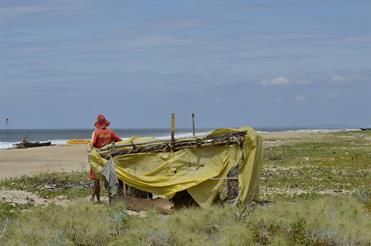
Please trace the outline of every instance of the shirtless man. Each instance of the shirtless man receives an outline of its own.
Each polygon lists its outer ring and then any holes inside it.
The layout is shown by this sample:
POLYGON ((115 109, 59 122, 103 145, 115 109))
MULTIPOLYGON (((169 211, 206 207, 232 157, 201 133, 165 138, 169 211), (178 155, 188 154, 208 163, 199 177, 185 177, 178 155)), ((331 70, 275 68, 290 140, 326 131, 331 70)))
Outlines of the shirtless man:
MULTIPOLYGON (((99 114, 95 123, 96 130, 93 132, 92 137, 91 148, 101 148, 113 142, 117 142, 122 141, 120 137, 111 129, 106 128, 110 125, 110 121, 106 120, 105 115, 99 114)), ((93 179, 94 183, 93 192, 91 196, 91 200, 94 201, 95 196, 97 199, 96 203, 100 203, 100 181, 92 169, 90 169, 89 178, 93 179)))

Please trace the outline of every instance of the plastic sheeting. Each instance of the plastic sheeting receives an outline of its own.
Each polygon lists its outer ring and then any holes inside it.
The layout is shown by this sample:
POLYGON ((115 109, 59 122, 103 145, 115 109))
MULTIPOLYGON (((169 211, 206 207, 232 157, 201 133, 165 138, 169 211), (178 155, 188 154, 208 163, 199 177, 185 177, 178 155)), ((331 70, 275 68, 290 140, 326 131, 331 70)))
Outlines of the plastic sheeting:
MULTIPOLYGON (((186 190, 201 207, 205 207, 210 206, 218 193, 221 186, 225 180, 220 178, 226 178, 228 174, 233 168, 237 167, 239 171, 238 177, 240 189, 238 198, 242 204, 258 198, 258 185, 262 163, 262 137, 256 134, 255 130, 249 127, 243 127, 238 129, 224 128, 216 129, 207 136, 216 136, 243 131, 248 131, 243 140, 243 145, 208 146, 204 146, 193 149, 185 149, 173 152, 155 153, 143 153, 129 154, 118 156, 112 158, 117 176, 121 180, 127 184, 138 189, 152 193, 158 196, 170 199, 178 192, 186 190), (216 180, 209 180, 212 178, 219 178, 216 180)), ((100 174, 107 161, 100 156, 97 149, 93 149, 89 155, 89 162, 95 173, 100 174)), ((127 143, 137 143, 150 140, 152 138, 132 138, 124 142, 127 143)))

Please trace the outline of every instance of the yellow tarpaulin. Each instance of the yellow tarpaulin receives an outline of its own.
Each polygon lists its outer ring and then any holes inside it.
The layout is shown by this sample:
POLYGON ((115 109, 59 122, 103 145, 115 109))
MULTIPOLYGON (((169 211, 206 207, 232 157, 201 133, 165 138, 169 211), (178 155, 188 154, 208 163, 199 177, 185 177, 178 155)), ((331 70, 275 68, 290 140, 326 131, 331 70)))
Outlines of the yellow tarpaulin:
MULTIPOLYGON (((216 136, 243 131, 247 131, 243 141, 243 146, 237 145, 213 146, 204 146, 193 149, 185 149, 174 152, 154 153, 143 153, 129 154, 113 157, 113 161, 118 178, 130 186, 170 199, 179 191, 187 190, 194 200, 202 207, 210 206, 224 181, 223 179, 215 180, 210 180, 210 178, 225 178, 232 169, 238 166, 239 172, 238 178, 240 186, 240 192, 239 199, 241 203, 245 203, 257 198, 258 194, 258 185, 262 161, 262 137, 256 134, 255 130, 249 127, 244 127, 239 129, 221 128, 211 132, 208 136, 216 136)), ((89 155, 89 162, 95 173, 99 174, 108 161, 99 155, 97 150, 93 149, 89 155)), ((128 143, 135 142, 133 143, 143 142, 143 138, 132 138, 126 141, 128 143)), ((144 138, 148 141, 150 138, 144 138)))

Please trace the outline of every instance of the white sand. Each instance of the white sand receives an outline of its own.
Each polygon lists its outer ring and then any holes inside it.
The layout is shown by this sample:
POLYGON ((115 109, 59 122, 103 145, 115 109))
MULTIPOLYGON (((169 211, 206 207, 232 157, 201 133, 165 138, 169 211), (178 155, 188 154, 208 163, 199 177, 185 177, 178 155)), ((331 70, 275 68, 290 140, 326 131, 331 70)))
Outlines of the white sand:
POLYGON ((48 172, 77 171, 88 170, 89 165, 87 159, 87 151, 90 147, 87 145, 63 145, 59 146, 41 147, 36 148, 5 150, 0 150, 0 179, 11 177, 16 177, 24 175, 29 175, 48 172))

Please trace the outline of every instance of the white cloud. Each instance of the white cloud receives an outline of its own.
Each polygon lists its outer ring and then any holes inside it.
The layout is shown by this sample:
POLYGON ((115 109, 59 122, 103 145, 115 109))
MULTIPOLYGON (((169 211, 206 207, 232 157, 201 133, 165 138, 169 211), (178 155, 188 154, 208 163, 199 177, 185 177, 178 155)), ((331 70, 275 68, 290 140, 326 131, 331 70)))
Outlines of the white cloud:
POLYGON ((333 75, 331 78, 332 81, 338 82, 345 81, 345 78, 343 76, 337 75, 333 75))
POLYGON ((299 85, 303 85, 303 86, 312 84, 312 81, 308 80, 304 80, 292 81, 285 77, 281 76, 277 77, 276 77, 269 80, 266 79, 261 81, 261 84, 264 86, 282 86, 299 85))
POLYGON ((294 101, 299 102, 305 102, 306 100, 305 96, 301 94, 298 94, 293 97, 294 101))
POLYGON ((277 78, 273 78, 271 81, 271 85, 282 86, 289 85, 291 84, 291 80, 290 82, 287 78, 283 77, 276 77, 277 78))
POLYGON ((368 85, 370 84, 371 70, 369 69, 362 69, 364 70, 352 71, 343 71, 337 72, 330 76, 328 82, 333 85, 344 85, 349 86, 364 85, 368 85))
POLYGON ((262 80, 261 83, 262 85, 267 86, 287 86, 293 83, 286 78, 281 76, 280 77, 276 77, 270 80, 262 80))

